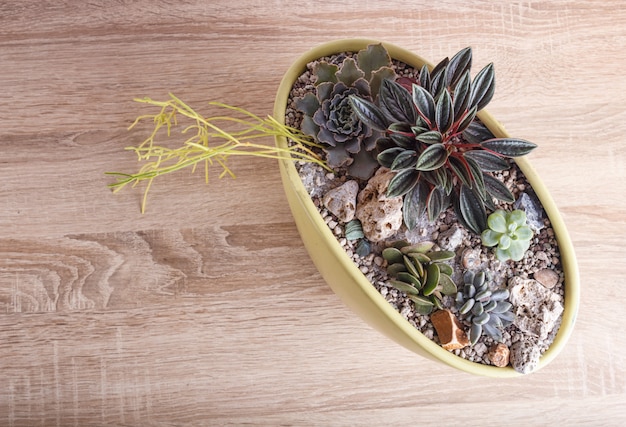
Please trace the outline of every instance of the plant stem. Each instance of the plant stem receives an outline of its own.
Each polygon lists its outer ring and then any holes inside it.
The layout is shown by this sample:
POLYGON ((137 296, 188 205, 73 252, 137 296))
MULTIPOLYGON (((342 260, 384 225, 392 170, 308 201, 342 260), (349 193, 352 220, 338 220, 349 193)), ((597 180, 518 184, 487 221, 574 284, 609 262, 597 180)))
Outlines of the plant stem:
POLYGON ((208 182, 208 168, 215 163, 223 169, 219 177, 227 175, 235 176, 227 165, 227 161, 230 156, 249 156, 282 160, 298 160, 317 164, 330 171, 330 167, 310 148, 320 147, 298 129, 280 124, 274 117, 262 118, 244 109, 217 102, 211 102, 210 105, 225 109, 244 118, 227 115, 203 117, 180 99, 171 94, 170 99, 163 101, 155 101, 149 98, 135 99, 135 101, 161 108, 158 114, 140 116, 129 126, 129 130, 135 127, 139 122, 150 119, 154 122, 154 128, 149 136, 138 146, 125 148, 135 152, 139 162, 145 162, 138 172, 133 174, 114 172, 106 173, 117 177, 117 181, 108 185, 116 192, 130 184, 134 186, 143 181, 147 181, 140 211, 144 214, 147 201, 147 195, 154 178, 187 168, 194 172, 198 164, 205 163, 205 182, 208 182), (182 116, 192 122, 180 131, 181 135, 193 133, 176 148, 170 148, 157 144, 155 140, 164 126, 167 137, 171 137, 172 129, 179 126, 177 115, 182 116), (286 149, 254 142, 259 138, 265 138, 271 136, 284 136, 294 143, 286 149), (234 131, 226 131, 217 124, 221 122, 240 126, 244 129, 234 131), (217 140, 217 145, 209 144, 217 140))

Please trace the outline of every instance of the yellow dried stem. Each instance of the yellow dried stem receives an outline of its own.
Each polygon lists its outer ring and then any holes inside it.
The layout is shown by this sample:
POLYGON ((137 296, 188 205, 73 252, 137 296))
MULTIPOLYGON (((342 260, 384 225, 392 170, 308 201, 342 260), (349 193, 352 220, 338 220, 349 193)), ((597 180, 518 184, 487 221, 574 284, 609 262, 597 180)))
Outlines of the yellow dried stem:
POLYGON ((208 169, 215 163, 222 168, 219 179, 226 175, 236 177, 227 164, 229 156, 250 156, 275 159, 300 160, 317 164, 330 171, 325 162, 310 149, 318 146, 306 135, 296 128, 283 125, 272 117, 262 118, 244 109, 217 102, 211 102, 210 105, 233 112, 233 116, 226 115, 207 117, 202 116, 180 99, 170 93, 170 99, 163 101, 156 101, 149 98, 135 99, 135 101, 161 108, 158 114, 140 116, 130 125, 129 130, 143 120, 153 120, 154 128, 150 135, 138 146, 126 148, 136 153, 139 162, 144 162, 138 172, 133 174, 112 172, 106 174, 117 176, 117 181, 109 185, 115 193, 131 183, 133 187, 143 181, 147 181, 140 211, 145 212, 148 192, 154 178, 186 168, 190 168, 193 174, 198 164, 204 164, 205 172, 205 183, 209 180, 208 169), (156 143, 156 139, 165 125, 167 137, 171 137, 172 129, 178 126, 178 115, 185 117, 193 122, 181 130, 181 135, 192 134, 176 148, 170 148, 156 143), (258 138, 265 138, 277 135, 281 135, 292 141, 293 145, 286 149, 255 142, 258 138), (226 132, 218 123, 241 125, 241 130, 226 132))

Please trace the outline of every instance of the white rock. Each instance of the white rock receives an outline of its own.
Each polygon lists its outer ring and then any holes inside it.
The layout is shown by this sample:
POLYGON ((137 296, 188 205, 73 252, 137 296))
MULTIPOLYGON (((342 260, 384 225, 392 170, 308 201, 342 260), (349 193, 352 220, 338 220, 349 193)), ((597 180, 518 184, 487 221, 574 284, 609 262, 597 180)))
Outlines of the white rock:
POLYGON ((364 233, 368 240, 375 242, 382 241, 392 236, 398 231, 402 224, 403 219, 402 214, 402 197, 387 198, 386 194, 387 188, 390 180, 395 174, 389 170, 381 167, 369 181, 367 185, 358 195, 357 201, 356 216, 361 222, 364 233))
POLYGON ((323 196, 323 205, 341 221, 345 223, 350 221, 354 218, 356 210, 356 201, 359 188, 358 183, 352 179, 339 186, 330 190, 323 196))
POLYGON ((531 373, 537 368, 541 354, 539 349, 533 341, 520 340, 513 344, 510 349, 510 359, 512 367, 518 372, 525 374, 531 373))
POLYGON ((514 277, 509 280, 508 286, 510 293, 510 301, 514 307, 516 318, 514 324, 522 331, 545 340, 557 323, 563 310, 559 295, 545 287, 535 280, 518 277, 514 277))
POLYGON ((455 224, 448 229, 440 233, 438 237, 438 243, 440 247, 444 250, 455 251, 458 246, 462 243, 467 234, 467 231, 455 224))

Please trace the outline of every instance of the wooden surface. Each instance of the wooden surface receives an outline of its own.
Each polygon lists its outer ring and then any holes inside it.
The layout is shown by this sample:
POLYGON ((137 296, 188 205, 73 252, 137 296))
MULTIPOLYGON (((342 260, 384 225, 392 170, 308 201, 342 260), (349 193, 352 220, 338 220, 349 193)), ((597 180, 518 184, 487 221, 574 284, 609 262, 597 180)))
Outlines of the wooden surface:
POLYGON ((160 425, 622 425, 626 420, 625 256, 626 10, 621 0, 591 1, 348 1, 304 2, 237 0, 104 2, 4 0, 0 14, 0 426, 160 425), (161 99, 170 91, 202 111, 207 101, 221 100, 263 115, 271 113, 274 94, 284 71, 303 51, 331 39, 356 36, 377 38, 403 46, 435 61, 471 44, 477 69, 493 60, 499 84, 489 109, 511 133, 541 145, 530 157, 562 212, 579 257, 582 288, 578 325, 563 353, 545 369, 522 379, 494 380, 471 376, 413 355, 366 326, 340 303, 318 274, 301 244, 282 189, 275 161, 234 159, 237 179, 216 180, 206 187, 200 174, 181 173, 154 182, 146 214, 140 215, 141 189, 111 194, 104 171, 134 171, 136 159, 124 149, 147 135, 125 129, 137 115, 147 112, 131 99, 146 96, 161 99))

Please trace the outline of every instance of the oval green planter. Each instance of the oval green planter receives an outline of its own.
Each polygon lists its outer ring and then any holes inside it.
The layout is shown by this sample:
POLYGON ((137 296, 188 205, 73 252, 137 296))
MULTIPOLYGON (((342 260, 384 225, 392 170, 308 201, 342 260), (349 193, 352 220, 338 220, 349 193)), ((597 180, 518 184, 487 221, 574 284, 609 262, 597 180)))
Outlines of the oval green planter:
MULTIPOLYGON (((304 187, 292 161, 282 159, 279 164, 285 192, 298 229, 309 255, 327 283, 346 305, 370 325, 401 345, 420 355, 472 374, 501 378, 522 376, 511 367, 499 368, 468 361, 445 350, 417 330, 390 305, 366 278, 345 252, 323 220, 304 187)), ((556 234, 565 276, 565 303, 562 323, 553 343, 541 358, 537 370, 545 366, 556 357, 566 344, 574 326, 579 300, 579 276, 573 246, 559 211, 545 186, 526 158, 517 158, 517 163, 540 199, 556 234)), ((294 62, 283 77, 276 96, 273 114, 276 119, 283 124, 289 94, 295 81, 306 69, 306 64, 321 57, 348 51, 357 51, 380 41, 365 39, 346 39, 329 42, 306 52, 294 62)), ((424 59, 393 44, 383 43, 391 57, 420 69, 424 63, 432 64, 424 59)), ((506 130, 484 109, 478 116, 497 137, 508 137, 506 130)), ((287 147, 286 138, 278 136, 275 142, 280 147, 287 147)))

